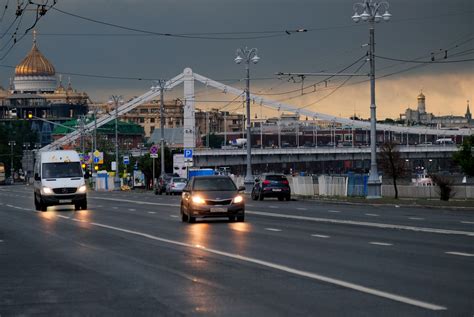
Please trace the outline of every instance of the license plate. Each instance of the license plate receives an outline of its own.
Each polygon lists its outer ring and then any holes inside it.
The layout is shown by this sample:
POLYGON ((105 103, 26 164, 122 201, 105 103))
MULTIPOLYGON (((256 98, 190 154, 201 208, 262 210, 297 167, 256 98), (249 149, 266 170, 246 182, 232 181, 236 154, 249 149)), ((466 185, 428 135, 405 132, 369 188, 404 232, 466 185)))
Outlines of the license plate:
POLYGON ((59 203, 71 203, 71 200, 59 200, 59 203))
POLYGON ((210 212, 227 212, 227 208, 225 207, 212 207, 211 209, 210 207, 210 212))
POLYGON ((273 189, 274 192, 280 192, 283 190, 279 189, 273 189))

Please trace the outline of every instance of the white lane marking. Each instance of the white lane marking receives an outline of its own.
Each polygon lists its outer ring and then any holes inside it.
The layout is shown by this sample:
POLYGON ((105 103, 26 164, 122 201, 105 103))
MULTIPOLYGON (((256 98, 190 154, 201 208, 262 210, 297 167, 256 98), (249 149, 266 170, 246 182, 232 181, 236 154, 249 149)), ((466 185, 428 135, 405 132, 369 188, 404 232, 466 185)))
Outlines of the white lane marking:
POLYGON ((419 217, 410 217, 407 219, 414 220, 425 220, 425 218, 419 217))
POLYGON ((461 221, 461 223, 466 224, 474 224, 474 222, 468 221, 461 221))
POLYGON ((279 232, 283 231, 281 229, 271 228, 265 228, 265 230, 270 231, 279 232))
POLYGON ((276 206, 269 206, 269 208, 275 209, 279 208, 276 206))
POLYGON ((127 210, 132 211, 136 211, 136 209, 130 208, 127 210))
POLYGON ((4 240, 0 240, 0 243, 4 242, 4 240))
POLYGON ((65 219, 70 219, 70 217, 62 215, 56 215, 59 217, 65 219))
POLYGON ((448 308, 445 307, 395 294, 386 292, 341 280, 332 278, 318 274, 296 269, 286 266, 266 261, 231 253, 205 247, 159 237, 135 231, 120 228, 94 222, 89 224, 96 226, 131 234, 166 243, 189 248, 201 250, 210 253, 250 263, 259 265, 281 271, 304 277, 350 289, 364 293, 411 305, 431 310, 445 310, 448 308))
POLYGON ((96 197, 90 197, 90 199, 107 200, 111 201, 126 202, 138 204, 143 205, 150 205, 167 206, 178 207, 181 205, 177 204, 172 204, 158 203, 139 201, 131 200, 114 198, 96 197))
POLYGON ((316 234, 311 234, 312 237, 324 238, 328 238, 331 236, 316 234))
POLYGON ((111 208, 113 208, 113 209, 117 210, 119 208, 115 206, 111 208))
POLYGON ((328 210, 328 212, 333 213, 339 213, 342 211, 334 210, 328 210))
POLYGON ((9 204, 6 205, 6 206, 11 208, 15 208, 15 207, 9 204))
POLYGON ((445 252, 446 254, 457 255, 461 256, 474 257, 474 254, 459 252, 449 251, 451 252, 445 252))
POLYGON ((156 214, 156 212, 150 211, 147 213, 152 214, 156 214))
POLYGON ((178 216, 176 215, 170 215, 170 217, 174 218, 178 218, 178 216))
POLYGON ((87 223, 88 221, 87 220, 75 219, 77 218, 73 218, 70 220, 77 222, 87 223))
POLYGON ((377 217, 380 215, 377 214, 367 213, 364 215, 373 217, 377 217))
POLYGON ((255 206, 251 204, 246 204, 246 206, 251 207, 255 206))
POLYGON ((307 208, 299 207, 298 206, 297 210, 307 210, 307 208))
POLYGON ((279 218, 301 220, 317 222, 323 223, 338 224, 361 226, 378 228, 389 229, 406 230, 410 231, 443 234, 459 235, 474 236, 474 232, 443 229, 424 227, 409 226, 390 224, 383 223, 365 222, 356 221, 348 220, 343 220, 327 218, 318 218, 305 216, 291 215, 284 214, 255 211, 246 210, 247 214, 279 218))
POLYGON ((373 245, 386 246, 392 246, 393 244, 381 242, 368 242, 373 245))

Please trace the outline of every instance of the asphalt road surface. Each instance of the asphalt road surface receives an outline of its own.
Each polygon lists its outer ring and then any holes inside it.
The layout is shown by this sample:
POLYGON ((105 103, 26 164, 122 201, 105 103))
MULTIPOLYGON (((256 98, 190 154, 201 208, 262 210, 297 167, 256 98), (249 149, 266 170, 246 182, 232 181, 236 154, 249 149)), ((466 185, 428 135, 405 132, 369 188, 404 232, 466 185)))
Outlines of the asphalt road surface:
POLYGON ((189 316, 200 315, 223 316, 474 316, 474 210, 455 210, 400 207, 347 205, 305 201, 282 202, 271 199, 261 202, 247 200, 245 223, 222 220, 199 221, 194 224, 181 223, 179 215, 180 196, 157 196, 150 192, 133 192, 89 193, 89 209, 75 212, 72 206, 49 207, 47 212, 34 212, 32 187, 18 186, 0 186, 0 316, 34 315, 57 316, 189 316))

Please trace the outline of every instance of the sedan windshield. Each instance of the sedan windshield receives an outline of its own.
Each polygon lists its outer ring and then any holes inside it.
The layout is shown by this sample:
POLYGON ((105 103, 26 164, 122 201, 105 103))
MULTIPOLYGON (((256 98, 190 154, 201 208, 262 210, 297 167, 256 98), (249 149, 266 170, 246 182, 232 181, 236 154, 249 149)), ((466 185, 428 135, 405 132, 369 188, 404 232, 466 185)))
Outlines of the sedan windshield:
POLYGON ((42 163, 42 174, 43 178, 64 178, 79 177, 83 177, 83 173, 81 167, 80 162, 68 162, 64 163, 42 163))
POLYGON ((174 178, 171 180, 175 183, 186 183, 187 181, 187 179, 185 178, 174 178))
POLYGON ((193 190, 198 191, 235 191, 236 187, 233 181, 229 178, 197 178, 194 182, 193 190))

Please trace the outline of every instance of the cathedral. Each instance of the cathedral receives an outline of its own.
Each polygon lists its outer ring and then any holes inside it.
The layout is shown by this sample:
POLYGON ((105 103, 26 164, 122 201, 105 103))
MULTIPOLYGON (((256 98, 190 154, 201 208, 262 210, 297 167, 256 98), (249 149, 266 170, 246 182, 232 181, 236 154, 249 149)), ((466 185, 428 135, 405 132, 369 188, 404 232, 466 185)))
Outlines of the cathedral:
POLYGON ((416 109, 407 108, 404 114, 400 114, 400 119, 405 121, 405 124, 410 125, 425 125, 430 126, 434 128, 466 128, 474 127, 474 121, 471 114, 469 105, 469 101, 467 101, 467 107, 466 112, 464 116, 456 116, 452 115, 438 116, 433 115, 433 113, 426 112, 426 99, 425 95, 421 92, 417 98, 418 104, 416 109))
MULTIPOLYGON (((16 66, 13 80, 10 80, 10 84, 9 89, 0 88, 0 120, 26 119, 30 111, 34 117, 60 123, 87 114, 89 98, 85 92, 78 92, 72 87, 70 79, 66 87, 63 84, 61 76, 57 76, 54 66, 38 49, 36 30, 33 34, 33 44, 31 49, 24 59, 16 66)), ((40 138, 39 142, 43 145, 50 143, 53 124, 40 119, 32 121, 32 129, 36 130, 40 133, 40 138)))

